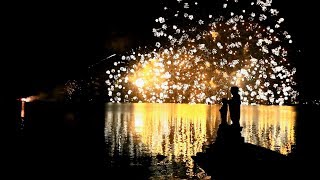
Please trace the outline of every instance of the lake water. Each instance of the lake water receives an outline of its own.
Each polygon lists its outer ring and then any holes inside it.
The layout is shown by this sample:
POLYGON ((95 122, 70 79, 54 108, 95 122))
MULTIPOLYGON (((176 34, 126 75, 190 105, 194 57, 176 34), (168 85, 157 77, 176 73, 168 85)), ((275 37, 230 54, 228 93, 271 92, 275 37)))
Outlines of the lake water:
MULTIPOLYGON (((217 130, 220 123, 219 105, 164 104, 158 104, 139 103, 135 104, 106 104, 105 119, 105 140, 107 151, 108 166, 116 166, 119 160, 123 160, 126 156, 126 161, 132 166, 148 166, 151 173, 151 178, 190 178, 203 173, 193 162, 191 156, 196 155, 197 152, 202 152, 205 146, 214 142, 216 137, 217 130), (155 157, 159 154, 167 156, 164 160, 160 161, 155 157), (144 161, 149 157, 150 161, 144 161)), ((286 154, 291 153, 291 148, 295 143, 295 135, 296 111, 294 106, 241 106, 241 116, 240 123, 243 127, 242 134, 246 142, 257 145, 286 154)))

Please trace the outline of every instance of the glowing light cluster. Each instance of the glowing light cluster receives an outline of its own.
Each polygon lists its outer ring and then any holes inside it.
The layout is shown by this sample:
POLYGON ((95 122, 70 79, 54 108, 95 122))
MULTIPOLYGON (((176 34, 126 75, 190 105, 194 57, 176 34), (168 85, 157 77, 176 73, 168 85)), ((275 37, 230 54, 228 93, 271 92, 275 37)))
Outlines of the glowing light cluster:
POLYGON ((235 4, 239 1, 225 1, 221 9, 214 9, 214 11, 224 13, 216 15, 208 14, 204 16, 197 13, 198 3, 178 0, 177 4, 178 10, 165 7, 164 11, 165 17, 156 18, 157 27, 153 28, 152 32, 159 40, 153 50, 138 49, 128 53, 114 63, 112 68, 106 70, 107 78, 108 93, 111 102, 155 102, 160 103, 164 102, 185 103, 215 103, 220 102, 221 98, 229 96, 228 92, 231 86, 239 86, 243 104, 274 104, 297 103, 297 93, 295 78, 296 69, 291 65, 288 59, 290 53, 291 35, 281 26, 285 19, 278 17, 279 11, 271 8, 271 0, 263 1, 259 0, 248 5, 248 9, 243 9, 233 12, 228 8, 235 4))
POLYGON ((40 99, 40 96, 28 96, 30 97, 21 98, 20 100, 23 102, 30 102, 40 99))
POLYGON ((81 92, 82 89, 82 85, 81 87, 82 82, 80 81, 72 80, 70 80, 66 82, 64 87, 64 91, 66 95, 66 100, 70 100, 75 99, 74 96, 76 96, 77 93, 81 92))

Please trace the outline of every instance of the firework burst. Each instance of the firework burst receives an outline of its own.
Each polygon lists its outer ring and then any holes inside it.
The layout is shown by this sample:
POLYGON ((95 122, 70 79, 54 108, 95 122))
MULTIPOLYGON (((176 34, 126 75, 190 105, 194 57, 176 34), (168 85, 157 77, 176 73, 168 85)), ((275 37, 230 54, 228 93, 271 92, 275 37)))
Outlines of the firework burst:
POLYGON ((219 103, 222 97, 227 97, 230 86, 239 86, 243 104, 273 104, 296 103, 298 93, 296 89, 295 75, 296 69, 290 64, 288 57, 290 46, 292 42, 290 34, 282 26, 284 19, 278 16, 279 11, 271 7, 271 0, 263 1, 259 0, 248 5, 243 10, 235 7, 236 11, 231 11, 228 7, 237 6, 238 1, 224 1, 221 8, 214 9, 215 13, 204 14, 197 2, 189 2, 180 0, 176 2, 178 9, 164 6, 164 17, 160 17, 155 20, 158 25, 151 31, 158 40, 152 50, 138 49, 127 54, 113 64, 114 66, 106 71, 107 77, 108 94, 111 102, 155 102, 160 103, 164 102, 185 103, 219 103))

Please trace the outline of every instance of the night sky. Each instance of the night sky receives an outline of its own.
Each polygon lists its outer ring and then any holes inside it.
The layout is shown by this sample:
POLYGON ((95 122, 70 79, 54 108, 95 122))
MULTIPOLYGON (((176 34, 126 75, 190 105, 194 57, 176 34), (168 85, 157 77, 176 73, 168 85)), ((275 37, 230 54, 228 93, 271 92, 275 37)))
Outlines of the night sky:
MULTIPOLYGON (((31 95, 41 90, 49 90, 57 84, 62 83, 69 79, 79 79, 86 75, 88 65, 93 64, 111 52, 111 48, 124 49, 147 43, 152 36, 152 28, 155 18, 161 16, 160 12, 163 7, 160 0, 145 1, 141 0, 131 1, 119 0, 115 1, 107 1, 103 4, 69 3, 50 2, 32 3, 16 3, 8 4, 5 8, 4 24, 5 30, 2 34, 5 40, 5 52, 9 55, 2 59, 2 82, 4 89, 18 96, 23 95, 31 95)), ((288 24, 288 30, 296 41, 297 49, 301 51, 297 65, 300 85, 303 89, 302 94, 309 96, 319 96, 312 87, 317 80, 319 71, 316 64, 319 52, 316 45, 319 41, 317 25, 316 6, 309 1, 274 0, 273 7, 280 11, 280 16, 284 17, 288 24)))

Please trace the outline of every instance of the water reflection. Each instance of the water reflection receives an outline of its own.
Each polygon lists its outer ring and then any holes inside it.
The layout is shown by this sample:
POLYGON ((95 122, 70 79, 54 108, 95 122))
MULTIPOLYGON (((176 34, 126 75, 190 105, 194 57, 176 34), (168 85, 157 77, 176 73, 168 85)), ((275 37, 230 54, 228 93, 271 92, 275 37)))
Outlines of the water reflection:
MULTIPOLYGON (((126 162, 132 165, 142 164, 145 156, 155 157, 158 153, 167 156, 165 165, 161 171, 157 165, 158 162, 153 158, 150 168, 154 176, 169 175, 181 177, 190 177, 194 175, 195 168, 191 156, 202 151, 203 145, 207 145, 214 142, 218 125, 220 124, 219 105, 210 106, 206 105, 172 104, 154 104, 141 103, 137 104, 107 104, 106 109, 105 136, 108 155, 108 161, 110 165, 116 164, 119 159, 123 160, 126 156, 126 162)), ((294 129, 296 113, 294 107, 282 106, 241 106, 241 124, 244 128, 242 133, 246 141, 258 145, 286 154, 290 152, 292 146, 295 142, 295 134, 294 129)))
POLYGON ((241 124, 244 128, 243 129, 242 134, 245 138, 245 141, 254 144, 273 150, 275 150, 283 154, 287 154, 291 152, 291 148, 295 143, 295 129, 296 112, 295 107, 289 106, 241 106, 241 124))

